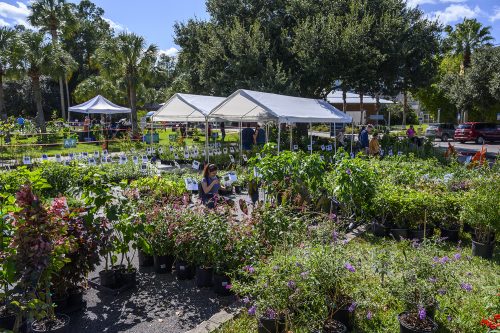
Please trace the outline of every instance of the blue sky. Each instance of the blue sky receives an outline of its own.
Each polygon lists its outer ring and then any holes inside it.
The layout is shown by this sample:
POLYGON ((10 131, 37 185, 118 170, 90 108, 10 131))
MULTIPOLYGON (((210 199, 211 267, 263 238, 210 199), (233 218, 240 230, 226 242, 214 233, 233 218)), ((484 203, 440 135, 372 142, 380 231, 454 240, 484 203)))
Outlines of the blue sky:
MULTIPOLYGON (((149 43, 156 43, 163 52, 171 55, 175 54, 178 48, 173 41, 173 26, 176 21, 185 21, 190 18, 197 17, 204 20, 209 17, 205 10, 205 0, 94 0, 92 1, 105 10, 105 17, 116 30, 124 30, 137 33, 146 37, 149 43)), ((410 6, 419 6, 431 18, 435 18, 444 24, 454 24, 461 21, 465 17, 478 19, 484 24, 492 27, 492 34, 496 39, 495 44, 500 44, 500 1, 496 0, 407 0, 410 6)), ((30 13, 27 6, 28 0, 5 0, 0 2, 0 25, 26 24, 26 16, 30 13)), ((75 2, 78 0, 69 0, 75 2)))

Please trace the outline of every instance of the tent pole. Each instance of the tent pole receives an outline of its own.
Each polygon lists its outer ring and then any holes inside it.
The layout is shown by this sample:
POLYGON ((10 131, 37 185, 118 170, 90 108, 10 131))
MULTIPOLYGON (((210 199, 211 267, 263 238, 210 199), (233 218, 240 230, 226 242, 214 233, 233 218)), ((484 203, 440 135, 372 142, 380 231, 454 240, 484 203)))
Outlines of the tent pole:
POLYGON ((351 139, 351 150, 350 148, 351 153, 353 152, 353 148, 354 132, 354 119, 351 124, 352 125, 352 129, 351 134, 352 132, 351 139))
POLYGON ((208 143, 208 117, 205 117, 205 160, 206 160, 208 164, 209 162, 208 143))
POLYGON ((281 124, 279 120, 278 121, 278 143, 277 141, 278 145, 278 155, 280 152, 280 147, 281 131, 281 124))
POLYGON ((290 134, 290 151, 293 151, 293 132, 292 123, 290 123, 290 128, 289 126, 290 134))
POLYGON ((240 152, 240 166, 241 164, 241 158, 243 153, 242 140, 242 123, 240 118, 239 127, 239 132, 240 138, 239 142, 240 152))
POLYGON ((336 130, 336 123, 334 123, 334 135, 335 139, 334 144, 334 150, 336 156, 337 150, 337 145, 336 130))
POLYGON ((269 123, 266 122, 265 124, 266 136, 266 144, 268 143, 269 133, 269 123))
POLYGON ((309 125, 310 125, 309 129, 310 128, 310 153, 312 156, 313 150, 313 141, 312 136, 313 138, 312 128, 312 124, 310 121, 309 125))

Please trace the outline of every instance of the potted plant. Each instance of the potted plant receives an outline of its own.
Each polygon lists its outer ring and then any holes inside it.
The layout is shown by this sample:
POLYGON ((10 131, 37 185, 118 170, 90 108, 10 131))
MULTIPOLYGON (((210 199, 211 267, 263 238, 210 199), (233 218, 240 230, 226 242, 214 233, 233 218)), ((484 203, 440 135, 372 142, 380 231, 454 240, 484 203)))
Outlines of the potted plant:
POLYGON ((150 226, 146 238, 151 250, 153 257, 155 272, 159 274, 171 273, 172 267, 174 260, 174 238, 173 231, 176 225, 175 217, 177 216, 172 208, 168 206, 166 207, 155 206, 151 211, 146 213, 146 219, 150 226))
POLYGON ((460 220, 461 204, 459 195, 455 192, 445 192, 436 197, 438 204, 435 211, 431 213, 436 225, 440 227, 441 237, 445 240, 451 242, 458 242, 461 225, 460 220))
POLYGON ((500 206, 499 202, 500 194, 500 175, 496 174, 489 177, 483 177, 476 180, 473 188, 464 195, 462 205, 461 220, 474 226, 474 233, 472 241, 472 251, 473 255, 482 257, 488 259, 492 259, 495 242, 495 236, 500 230, 500 206))
POLYGON ((12 244, 17 250, 15 258, 17 274, 21 277, 13 290, 16 297, 15 303, 18 309, 14 332, 18 331, 23 318, 27 316, 35 316, 37 320, 32 323, 31 328, 33 332, 51 332, 59 330, 69 325, 69 317, 62 314, 55 314, 52 302, 51 284, 53 276, 70 260, 64 257, 69 250, 69 244, 66 237, 67 226, 58 218, 51 215, 43 206, 37 197, 33 193, 31 186, 24 184, 16 195, 16 203, 21 209, 14 215, 16 226, 12 244))

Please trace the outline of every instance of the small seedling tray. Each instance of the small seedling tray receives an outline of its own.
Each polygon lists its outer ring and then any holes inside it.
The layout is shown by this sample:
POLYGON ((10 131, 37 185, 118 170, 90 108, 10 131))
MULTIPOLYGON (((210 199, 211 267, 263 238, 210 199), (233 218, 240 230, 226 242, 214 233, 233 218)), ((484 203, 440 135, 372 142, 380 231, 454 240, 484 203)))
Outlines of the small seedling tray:
POLYGON ((88 280, 89 281, 89 285, 95 289, 107 294, 116 296, 117 295, 135 287, 136 285, 133 283, 125 284, 119 287, 115 288, 113 288, 101 286, 99 282, 100 282, 99 277, 95 277, 88 280))

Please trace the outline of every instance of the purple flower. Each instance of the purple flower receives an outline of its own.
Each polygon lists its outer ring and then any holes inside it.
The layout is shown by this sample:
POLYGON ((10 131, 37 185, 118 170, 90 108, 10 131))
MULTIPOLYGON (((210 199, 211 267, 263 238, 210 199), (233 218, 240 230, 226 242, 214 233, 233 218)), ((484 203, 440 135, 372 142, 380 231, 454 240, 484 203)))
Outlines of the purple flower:
POLYGON ((430 277, 429 280, 429 282, 434 283, 438 282, 437 281, 437 278, 433 277, 430 277))
POLYGON ((420 320, 424 320, 426 317, 426 312, 425 308, 421 307, 419 307, 418 311, 418 315, 420 320))
POLYGON ((351 173, 352 173, 350 169, 348 169, 350 168, 346 169, 346 173, 349 175, 351 175, 351 173))
POLYGON ((348 310, 350 313, 354 312, 355 308, 356 310, 357 305, 357 304, 358 303, 354 302, 349 306, 348 310))
POLYGON ((253 316, 255 315, 256 311, 256 306, 253 306, 249 308, 248 311, 248 315, 253 316))
POLYGON ((266 313, 268 318, 271 319, 275 319, 277 315, 277 313, 272 309, 267 309, 267 312, 266 313))
POLYGON ((438 261, 439 263, 439 259, 436 255, 433 259, 433 261, 437 263, 438 261))
POLYGON ((253 266, 249 265, 245 266, 244 266, 243 270, 246 271, 251 274, 255 272, 255 268, 254 270, 253 266))
POLYGON ((371 320, 373 316, 372 312, 371 311, 367 311, 367 312, 366 316, 367 320, 371 320))
POLYGON ((460 260, 461 258, 461 254, 460 253, 456 253, 454 256, 455 261, 456 260, 460 260))
POLYGON ((440 289, 437 291, 439 295, 445 295, 446 294, 446 290, 444 289, 440 289))
POLYGON ((462 289, 466 291, 467 292, 468 292, 472 291, 472 285, 468 283, 463 283, 463 281, 460 285, 462 289))
POLYGON ((309 274, 309 272, 307 271, 305 271, 300 274, 303 279, 307 278, 309 274))
POLYGON ((225 287, 226 290, 230 290, 232 287, 232 285, 231 284, 227 284, 225 287))
POLYGON ((346 263, 344 266, 347 270, 351 272, 355 272, 356 270, 350 263, 346 263))
POLYGON ((332 238, 334 242, 335 240, 335 243, 338 239, 338 233, 335 231, 332 232, 332 238))
POLYGON ((296 262, 295 266, 296 264, 296 267, 302 268, 303 266, 300 262, 296 262))
POLYGON ((453 316, 449 315, 448 314, 447 319, 450 323, 452 321, 452 317, 453 316))
POLYGON ((287 284, 288 288, 294 290, 296 288, 296 284, 293 280, 289 280, 287 284))
POLYGON ((246 298, 243 298, 242 302, 245 304, 247 304, 251 301, 250 300, 248 297, 244 297, 246 298))
POLYGON ((440 263, 442 264, 446 264, 450 260, 448 256, 444 256, 444 257, 440 259, 440 263))

